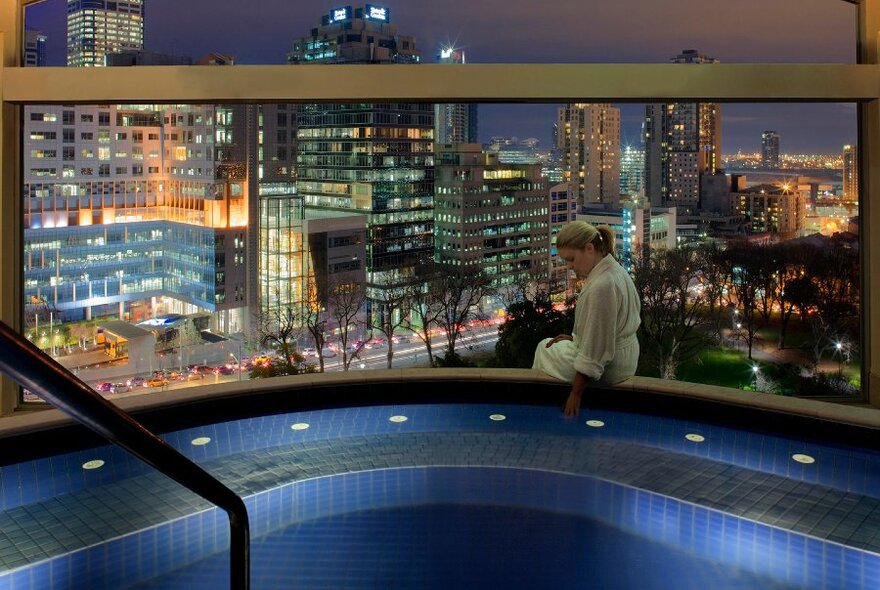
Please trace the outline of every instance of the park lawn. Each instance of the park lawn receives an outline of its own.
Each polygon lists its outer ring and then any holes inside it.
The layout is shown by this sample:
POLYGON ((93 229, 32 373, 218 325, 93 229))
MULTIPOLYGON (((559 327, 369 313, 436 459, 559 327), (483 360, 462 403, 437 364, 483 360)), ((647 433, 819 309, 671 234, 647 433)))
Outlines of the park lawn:
MULTIPOLYGON (((753 367, 755 362, 748 359, 744 352, 730 349, 711 348, 701 352, 698 358, 682 365, 679 369, 678 379, 682 381, 707 384, 742 389, 753 382, 753 367)), ((763 369, 763 363, 758 363, 763 369)))

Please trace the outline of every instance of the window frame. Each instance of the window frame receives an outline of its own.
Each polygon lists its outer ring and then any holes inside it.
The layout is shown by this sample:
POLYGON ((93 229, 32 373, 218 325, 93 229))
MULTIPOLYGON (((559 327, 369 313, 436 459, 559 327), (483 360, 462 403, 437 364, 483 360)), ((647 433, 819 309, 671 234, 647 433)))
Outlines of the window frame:
MULTIPOLYGON (((517 103, 616 102, 642 103, 705 100, 717 102, 853 102, 857 103, 860 189, 859 210, 862 295, 861 312, 863 400, 880 408, 880 303, 872 305, 872 294, 880 294, 880 273, 868 274, 871 259, 880 259, 880 203, 872 205, 880 196, 880 63, 877 46, 880 35, 880 0, 841 0, 858 6, 857 35, 858 64, 719 64, 702 68, 683 68, 674 64, 420 64, 416 67, 390 67, 379 65, 240 66, 219 68, 210 66, 170 66, 155 68, 22 68, 24 8, 40 0, 18 0, 0 3, 0 43, 3 52, 0 64, 0 252, 0 285, 0 320, 20 329, 22 292, 21 139, 23 104, 55 104, 303 102, 440 102, 517 103)), ((12 415, 20 403, 19 387, 4 376, 0 382, 0 416, 12 415)))

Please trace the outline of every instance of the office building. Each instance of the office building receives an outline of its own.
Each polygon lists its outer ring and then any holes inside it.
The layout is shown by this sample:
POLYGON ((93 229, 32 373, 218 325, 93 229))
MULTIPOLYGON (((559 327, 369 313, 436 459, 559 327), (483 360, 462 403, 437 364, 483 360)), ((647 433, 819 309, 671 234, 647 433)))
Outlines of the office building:
MULTIPOLYGON (((716 103, 702 103, 671 103, 646 105, 644 132, 645 152, 645 191, 653 206, 677 206, 681 212, 694 212, 700 207, 700 175, 712 173, 721 166, 721 119, 720 106, 716 103)), ((678 64, 703 65, 718 63, 716 59, 708 57, 693 50, 687 50, 670 60, 678 64)))
POLYGON ((97 67, 105 65, 105 58, 107 54, 133 50, 138 51, 144 49, 144 0, 67 0, 67 65, 75 67, 97 67))
POLYGON ((540 162, 540 157, 537 149, 539 140, 532 138, 520 140, 516 137, 491 137, 489 142, 485 147, 486 150, 497 155, 497 158, 500 163, 521 164, 534 164, 540 162))
POLYGON ((558 233, 565 224, 575 219, 577 208, 577 201, 568 183, 562 182, 549 187, 549 199, 550 203, 549 224, 550 241, 548 255, 548 265, 549 287, 551 297, 556 301, 563 301, 572 294, 569 290, 569 271, 567 263, 559 256, 556 247, 556 241, 558 233))
POLYGON ((843 158, 843 195, 842 201, 849 204, 858 204, 859 196, 858 154, 857 145, 847 145, 843 146, 842 156, 843 158))
POLYGON ((564 180, 570 183, 580 206, 599 203, 615 205, 619 202, 620 152, 620 110, 609 104, 597 104, 575 103, 558 108, 555 138, 557 149, 561 152, 564 180))
POLYGON ((501 164, 494 154, 484 152, 479 144, 449 144, 437 146, 435 215, 436 261, 443 265, 459 269, 462 273, 482 271, 491 279, 495 288, 523 281, 531 282, 545 277, 549 246, 547 187, 537 164, 501 164))
POLYGON ((779 135, 776 131, 770 130, 762 132, 761 145, 761 165, 766 169, 779 169, 779 135))
POLYGON ((31 30, 25 30, 24 57, 23 65, 27 67, 40 67, 48 65, 46 56, 47 42, 47 37, 39 31, 31 30))
MULTIPOLYGON (((366 269, 368 296, 373 301, 381 300, 380 290, 416 280, 417 270, 433 258, 434 124, 434 105, 401 103, 363 104, 333 104, 301 104, 296 119, 297 191, 307 210, 356 213, 367 216, 366 269)), ((332 10, 308 36, 295 40, 289 58, 291 64, 328 63, 418 63, 419 57, 413 38, 398 34, 388 10, 374 5, 366 5, 360 8, 332 10)))
POLYGON ((615 235, 615 249, 619 261, 624 268, 631 269, 634 258, 653 249, 677 247, 677 212, 675 208, 653 208, 644 200, 626 200, 618 207, 583 207, 576 212, 576 219, 589 223, 595 226, 608 225, 615 235))

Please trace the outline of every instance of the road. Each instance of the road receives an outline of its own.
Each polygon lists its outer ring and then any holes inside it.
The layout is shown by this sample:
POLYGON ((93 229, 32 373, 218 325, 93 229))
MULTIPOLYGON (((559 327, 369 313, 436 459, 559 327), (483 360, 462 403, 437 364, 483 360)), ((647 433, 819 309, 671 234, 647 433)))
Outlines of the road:
MULTIPOLYGON (((227 375, 206 375, 203 379, 195 381, 173 381, 162 387, 138 387, 129 392, 104 394, 109 400, 161 391, 174 390, 210 384, 231 382, 251 379, 248 372, 227 375)), ((460 355, 465 356, 473 352, 487 352, 493 350, 498 338, 498 325, 489 325, 469 329, 462 334, 456 345, 460 355)), ((423 367, 427 366, 427 355, 424 343, 415 336, 411 336, 408 343, 402 342, 394 345, 392 367, 397 368, 423 367)), ((387 369, 387 346, 368 349, 364 348, 359 352, 358 357, 351 362, 349 371, 387 369)), ((343 371, 341 354, 331 358, 325 358, 325 372, 343 371)), ((432 349, 435 354, 442 353, 446 345, 445 337, 441 336, 432 339, 432 349)), ((317 364, 317 357, 309 357, 306 362, 317 364)), ((89 384, 96 387, 97 381, 89 384)), ((114 381, 125 381, 126 377, 114 381)))

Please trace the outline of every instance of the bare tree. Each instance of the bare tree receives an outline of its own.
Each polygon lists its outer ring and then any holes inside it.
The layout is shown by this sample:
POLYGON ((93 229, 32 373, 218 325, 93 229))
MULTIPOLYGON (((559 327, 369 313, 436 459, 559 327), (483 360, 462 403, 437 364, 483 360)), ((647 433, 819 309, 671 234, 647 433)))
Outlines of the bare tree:
POLYGON ((747 345, 748 359, 752 359, 752 352, 758 327, 757 322, 757 315, 759 303, 758 291, 761 283, 763 261, 759 260, 762 254, 759 248, 747 242, 742 242, 729 247, 719 261, 727 277, 727 281, 734 305, 741 309, 741 313, 738 318, 736 327, 747 345))
POLYGON ((319 368, 320 372, 324 372, 325 366, 324 351, 326 344, 326 337, 325 333, 328 316, 325 305, 320 299, 316 286, 311 280, 307 285, 301 314, 303 328, 310 336, 315 346, 316 353, 319 363, 319 368))
POLYGON ((348 371, 352 361, 358 354, 365 344, 363 337, 350 352, 349 343, 361 333, 361 329, 366 326, 365 315, 367 299, 365 285, 350 274, 336 276, 328 285, 328 304, 330 317, 334 320, 339 329, 340 345, 342 358, 343 370, 348 371))
POLYGON ((703 326, 707 321, 706 316, 699 314, 706 300, 698 280, 702 272, 699 265, 700 253, 691 249, 679 248, 654 250, 646 255, 636 256, 633 261, 634 282, 639 293, 642 305, 640 332, 644 355, 659 371, 660 376, 665 379, 674 379, 681 363, 696 357, 706 344, 703 326))
POLYGON ((371 329, 379 332, 385 337, 386 349, 387 368, 392 368, 392 364, 394 344, 393 339, 397 330, 405 326, 407 321, 409 294, 410 288, 403 283, 397 273, 389 273, 380 283, 373 300, 374 308, 371 320, 371 329))
POLYGON ((427 352, 429 365, 433 366, 434 362, 432 334, 432 329, 437 326, 442 312, 440 293, 444 286, 433 269, 423 274, 424 280, 409 285, 407 289, 407 296, 410 307, 410 312, 401 325, 416 335, 424 344, 427 352))
POLYGON ((482 307, 483 299, 494 292, 487 276, 482 271, 464 272, 459 269, 454 269, 450 272, 443 272, 436 280, 435 295, 440 312, 437 318, 437 324, 445 333, 447 346, 445 355, 448 361, 456 358, 455 348, 467 321, 473 319, 484 319, 484 312, 482 307))
POLYGON ((275 309, 273 313, 267 316, 261 326, 260 340, 261 346, 268 346, 274 349, 281 355, 284 365, 284 374, 294 374, 295 344, 301 334, 302 329, 300 319, 295 311, 288 307, 275 309))

